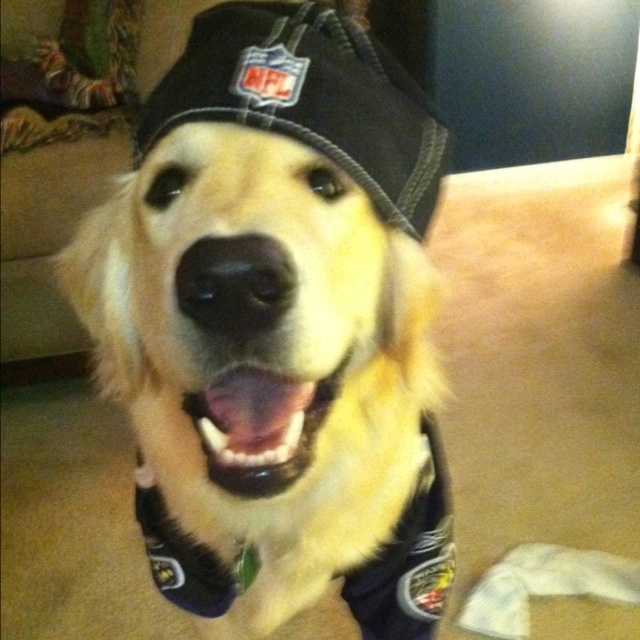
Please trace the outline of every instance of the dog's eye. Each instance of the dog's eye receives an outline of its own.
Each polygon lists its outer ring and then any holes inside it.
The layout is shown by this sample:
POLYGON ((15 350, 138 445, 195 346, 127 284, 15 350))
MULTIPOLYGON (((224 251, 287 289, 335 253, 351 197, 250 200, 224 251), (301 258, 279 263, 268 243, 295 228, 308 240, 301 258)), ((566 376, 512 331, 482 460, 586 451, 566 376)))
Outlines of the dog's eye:
POLYGON ((306 176, 307 182, 312 191, 327 201, 332 201, 337 199, 345 193, 345 187, 333 171, 326 168, 314 168, 309 171, 306 176))
POLYGON ((156 209, 163 210, 167 208, 176 197, 180 195, 188 179, 187 172, 182 168, 175 166, 171 166, 160 172, 155 178, 145 197, 145 202, 152 207, 156 209))

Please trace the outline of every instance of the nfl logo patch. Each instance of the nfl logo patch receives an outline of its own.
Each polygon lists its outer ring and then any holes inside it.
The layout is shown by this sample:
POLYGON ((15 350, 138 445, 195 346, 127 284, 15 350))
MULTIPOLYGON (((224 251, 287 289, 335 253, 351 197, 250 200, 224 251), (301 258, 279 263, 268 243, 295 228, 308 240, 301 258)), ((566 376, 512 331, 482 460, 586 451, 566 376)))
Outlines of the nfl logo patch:
POLYGON ((283 44, 268 48, 250 47, 242 52, 230 90, 233 94, 250 99, 255 106, 275 105, 281 107, 287 107, 295 105, 299 99, 310 60, 306 58, 298 58, 289 53, 283 44))
POLYGON ((173 558, 149 554, 149 558, 151 563, 151 568, 153 577, 156 584, 160 590, 173 589, 177 589, 181 587, 185 584, 185 574, 180 564, 173 558))

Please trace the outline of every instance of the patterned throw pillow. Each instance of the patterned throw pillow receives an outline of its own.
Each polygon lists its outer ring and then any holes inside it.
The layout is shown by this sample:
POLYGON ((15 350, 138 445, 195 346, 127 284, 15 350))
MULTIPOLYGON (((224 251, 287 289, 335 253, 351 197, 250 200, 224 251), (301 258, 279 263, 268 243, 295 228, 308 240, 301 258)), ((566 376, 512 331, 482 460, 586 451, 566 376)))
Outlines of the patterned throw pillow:
POLYGON ((137 100, 135 64, 143 0, 67 0, 59 38, 42 39, 31 60, 2 61, 2 103, 1 148, 3 153, 13 149, 23 150, 62 139, 73 140, 88 134, 106 133, 115 125, 125 123, 132 119, 137 100))

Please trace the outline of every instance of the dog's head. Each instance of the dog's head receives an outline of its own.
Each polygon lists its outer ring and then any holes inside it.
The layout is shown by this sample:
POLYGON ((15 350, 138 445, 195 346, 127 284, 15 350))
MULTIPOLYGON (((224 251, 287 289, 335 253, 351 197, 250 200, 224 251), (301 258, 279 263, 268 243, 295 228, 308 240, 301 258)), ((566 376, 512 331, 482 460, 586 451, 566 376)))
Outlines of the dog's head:
MULTIPOLYGON (((321 7, 281 8, 295 29, 291 34, 269 15, 236 4, 197 19, 188 51, 150 99, 138 130, 139 169, 125 179, 117 197, 88 216, 75 241, 60 258, 61 283, 98 344, 99 377, 105 390, 129 400, 154 390, 184 398, 184 409, 196 425, 206 452, 209 479, 226 490, 246 496, 274 495, 289 487, 311 465, 315 439, 350 375, 382 352, 401 363, 407 386, 415 385, 424 355, 423 331, 433 309, 433 280, 420 244, 403 232, 411 227, 401 213, 413 212, 435 183, 444 137, 441 128, 414 103, 359 62, 319 44, 332 13, 321 7), (319 100, 339 101, 348 90, 355 100, 374 91, 395 106, 385 118, 420 122, 417 129, 397 127, 386 145, 362 138, 370 126, 345 139, 344 122, 332 131, 351 148, 351 155, 304 125, 317 122, 319 100), (259 36, 285 34, 287 46, 313 57, 319 51, 337 67, 343 86, 331 89, 325 75, 334 73, 325 59, 291 57, 282 46, 242 49, 238 68, 234 54, 209 60, 218 34, 247 20, 259 36), (308 73, 304 92, 290 91, 278 106, 296 115, 296 122, 275 116, 272 102, 281 96, 249 76, 257 55, 261 65, 278 64, 269 79, 292 74, 305 59, 308 73), (193 86, 194 74, 204 67, 212 71, 203 88, 193 86), (363 91, 353 92, 348 83, 364 71, 363 91), (230 100, 237 106, 210 106, 230 100), (239 123, 225 121, 231 112, 239 123)), ((372 47, 364 47, 367 61, 376 56, 372 47)), ((353 38, 352 50, 362 46, 363 38, 353 38)), ((246 38, 244 25, 236 36, 246 38)))
POLYGON ((339 392, 346 371, 363 365, 382 348, 410 365, 434 307, 434 281, 421 246, 401 232, 389 229, 379 220, 366 193, 330 161, 305 146, 284 137, 226 124, 190 124, 177 128, 157 145, 138 172, 128 177, 118 196, 89 215, 73 242, 60 257, 61 283, 97 342, 100 380, 106 391, 130 400, 146 385, 171 385, 185 393, 185 408, 195 420, 210 455, 210 478, 231 490, 247 493, 276 491, 296 479, 311 461, 313 436, 339 392))

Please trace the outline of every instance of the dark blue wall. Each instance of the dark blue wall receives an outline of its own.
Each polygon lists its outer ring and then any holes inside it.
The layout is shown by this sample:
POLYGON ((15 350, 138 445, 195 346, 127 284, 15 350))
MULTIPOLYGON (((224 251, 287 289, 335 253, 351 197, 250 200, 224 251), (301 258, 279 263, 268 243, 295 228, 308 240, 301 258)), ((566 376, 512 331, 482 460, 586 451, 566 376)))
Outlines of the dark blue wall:
POLYGON ((624 153, 636 60, 640 19, 640 0, 441 0, 438 4, 435 82, 437 103, 455 135, 453 171, 465 171, 620 153, 624 153))

